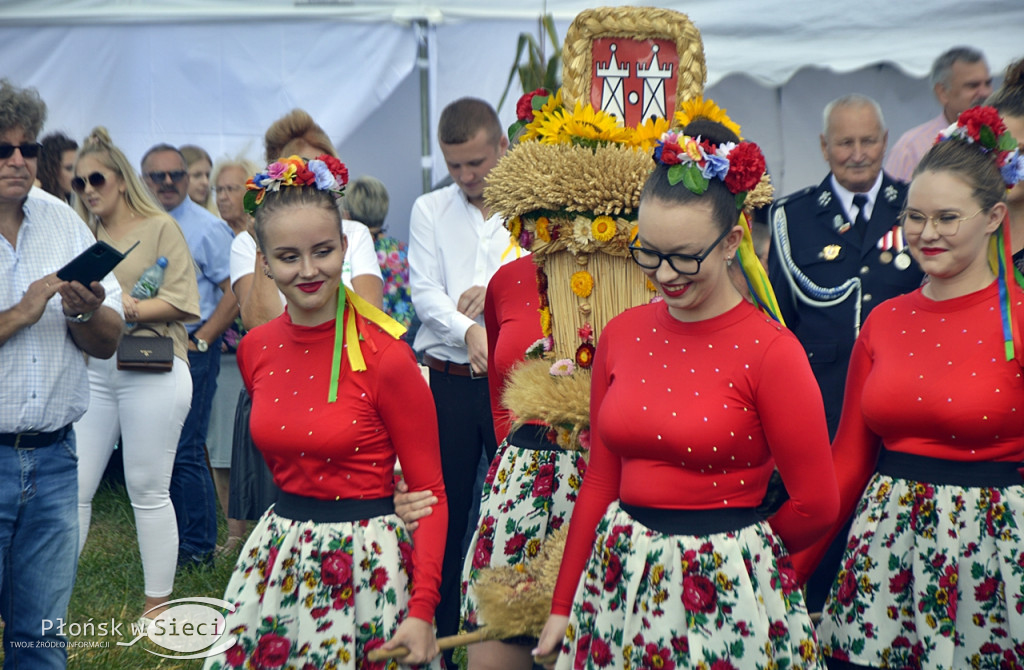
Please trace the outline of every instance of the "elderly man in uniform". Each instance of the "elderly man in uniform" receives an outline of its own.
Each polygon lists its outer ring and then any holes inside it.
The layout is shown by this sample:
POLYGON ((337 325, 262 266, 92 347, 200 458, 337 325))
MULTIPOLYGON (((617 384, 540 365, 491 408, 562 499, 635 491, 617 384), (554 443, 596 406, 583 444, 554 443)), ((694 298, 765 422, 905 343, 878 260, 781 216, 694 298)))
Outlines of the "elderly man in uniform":
MULTIPOLYGON (((770 212, 773 240, 769 254, 769 274, 786 322, 804 346, 822 393, 830 435, 834 437, 842 407, 846 373, 854 342, 869 311, 885 300, 918 288, 924 276, 905 248, 898 216, 905 203, 906 187, 881 171, 888 136, 881 110, 875 101, 862 95, 846 95, 826 105, 820 149, 832 172, 818 185, 803 189, 777 201, 770 212)), ((840 556, 828 554, 808 585, 808 609, 820 610, 840 556)))
POLYGON ((34 89, 18 89, 5 79, 0 80, 0 341, 0 369, 5 377, 0 385, 0 615, 5 623, 3 634, 4 668, 65 668, 67 655, 60 624, 65 618, 76 574, 78 541, 77 461, 73 425, 84 413, 89 403, 89 384, 84 354, 106 360, 115 353, 123 327, 120 287, 112 275, 88 286, 56 277, 57 270, 96 242, 86 225, 68 205, 32 187, 37 171, 40 146, 36 140, 46 117, 46 107, 34 89))

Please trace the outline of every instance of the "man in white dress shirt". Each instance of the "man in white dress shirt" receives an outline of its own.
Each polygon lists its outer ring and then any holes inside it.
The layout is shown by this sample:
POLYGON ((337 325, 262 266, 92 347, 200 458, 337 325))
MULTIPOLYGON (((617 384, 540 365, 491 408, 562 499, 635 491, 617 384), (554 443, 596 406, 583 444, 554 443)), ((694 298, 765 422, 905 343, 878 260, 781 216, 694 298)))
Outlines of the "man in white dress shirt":
POLYGON ((486 101, 464 97, 448 105, 440 115, 438 141, 454 184, 419 197, 413 207, 410 224, 409 266, 413 304, 422 324, 413 344, 430 370, 430 383, 437 411, 444 482, 449 505, 448 535, 442 571, 441 598, 436 613, 438 636, 453 634, 458 629, 463 540, 470 523, 474 486, 481 454, 492 460, 497 448, 489 402, 487 344, 483 321, 484 298, 488 281, 503 262, 514 259, 517 254, 503 254, 509 247, 509 235, 498 216, 492 216, 482 199, 487 174, 509 147, 496 113, 486 101))

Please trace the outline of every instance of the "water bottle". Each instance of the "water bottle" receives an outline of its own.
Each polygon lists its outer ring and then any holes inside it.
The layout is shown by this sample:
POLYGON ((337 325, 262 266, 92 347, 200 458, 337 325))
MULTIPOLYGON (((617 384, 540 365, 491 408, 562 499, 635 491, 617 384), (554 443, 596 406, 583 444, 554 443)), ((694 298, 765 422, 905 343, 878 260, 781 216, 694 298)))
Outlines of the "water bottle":
POLYGON ((136 282, 130 294, 134 298, 142 300, 154 297, 157 293, 163 281, 164 277, 165 269, 168 263, 167 259, 162 256, 157 259, 156 263, 147 269, 136 282))

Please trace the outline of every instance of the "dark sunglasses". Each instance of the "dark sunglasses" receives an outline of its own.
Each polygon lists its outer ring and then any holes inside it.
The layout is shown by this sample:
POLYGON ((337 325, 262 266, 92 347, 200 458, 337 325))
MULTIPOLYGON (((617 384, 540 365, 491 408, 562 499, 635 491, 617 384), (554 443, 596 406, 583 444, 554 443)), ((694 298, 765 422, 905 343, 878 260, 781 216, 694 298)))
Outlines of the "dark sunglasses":
POLYGON ((84 190, 86 185, 86 180, 95 189, 101 188, 107 181, 106 177, 101 172, 93 172, 85 178, 77 176, 71 180, 71 188, 77 193, 81 194, 84 190))
POLYGON ((173 183, 179 182, 187 176, 187 171, 177 170, 175 171, 158 171, 145 173, 146 177, 156 184, 165 182, 168 176, 173 183))
POLYGON ((17 145, 6 144, 0 144, 0 159, 7 159, 13 156, 14 150, 17 149, 21 152, 22 158, 29 159, 37 158, 42 147, 40 143, 28 143, 17 145))

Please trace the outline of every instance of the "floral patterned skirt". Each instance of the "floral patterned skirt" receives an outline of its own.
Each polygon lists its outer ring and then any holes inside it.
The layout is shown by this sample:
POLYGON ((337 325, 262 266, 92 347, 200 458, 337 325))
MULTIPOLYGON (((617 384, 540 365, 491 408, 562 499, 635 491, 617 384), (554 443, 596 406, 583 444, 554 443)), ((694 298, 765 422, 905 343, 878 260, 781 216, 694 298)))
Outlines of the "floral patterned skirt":
POLYGON ((556 666, 557 670, 604 668, 659 668, 663 670, 798 669, 825 670, 813 629, 787 551, 764 521, 733 531, 700 536, 663 534, 640 524, 614 502, 598 524, 594 548, 575 595, 567 634, 556 666))
POLYGON ((575 503, 586 467, 585 452, 556 450, 551 451, 527 449, 513 446, 506 440, 502 444, 488 472, 483 489, 478 527, 474 534, 464 565, 462 585, 462 615, 464 629, 473 630, 484 624, 479 615, 474 585, 479 570, 490 567, 499 567, 523 563, 537 554, 546 536, 568 522, 575 503))
MULTIPOLYGON (((226 629, 238 637, 238 643, 221 655, 207 659, 204 667, 210 670, 233 668, 296 668, 379 669, 400 667, 394 662, 371 663, 365 659, 365 653, 383 644, 406 616, 411 587, 406 569, 412 550, 411 539, 400 520, 393 514, 355 522, 323 523, 290 520, 276 514, 273 507, 263 515, 242 550, 223 598, 237 606, 235 611, 226 615, 226 629)), ((439 657, 428 667, 441 668, 439 657)))
POLYGON ((965 668, 1024 668, 1024 536, 1019 528, 1024 517, 1024 485, 995 488, 940 485, 877 474, 870 481, 858 505, 840 568, 827 600, 818 632, 825 655, 859 664, 890 668, 956 669, 965 668))

